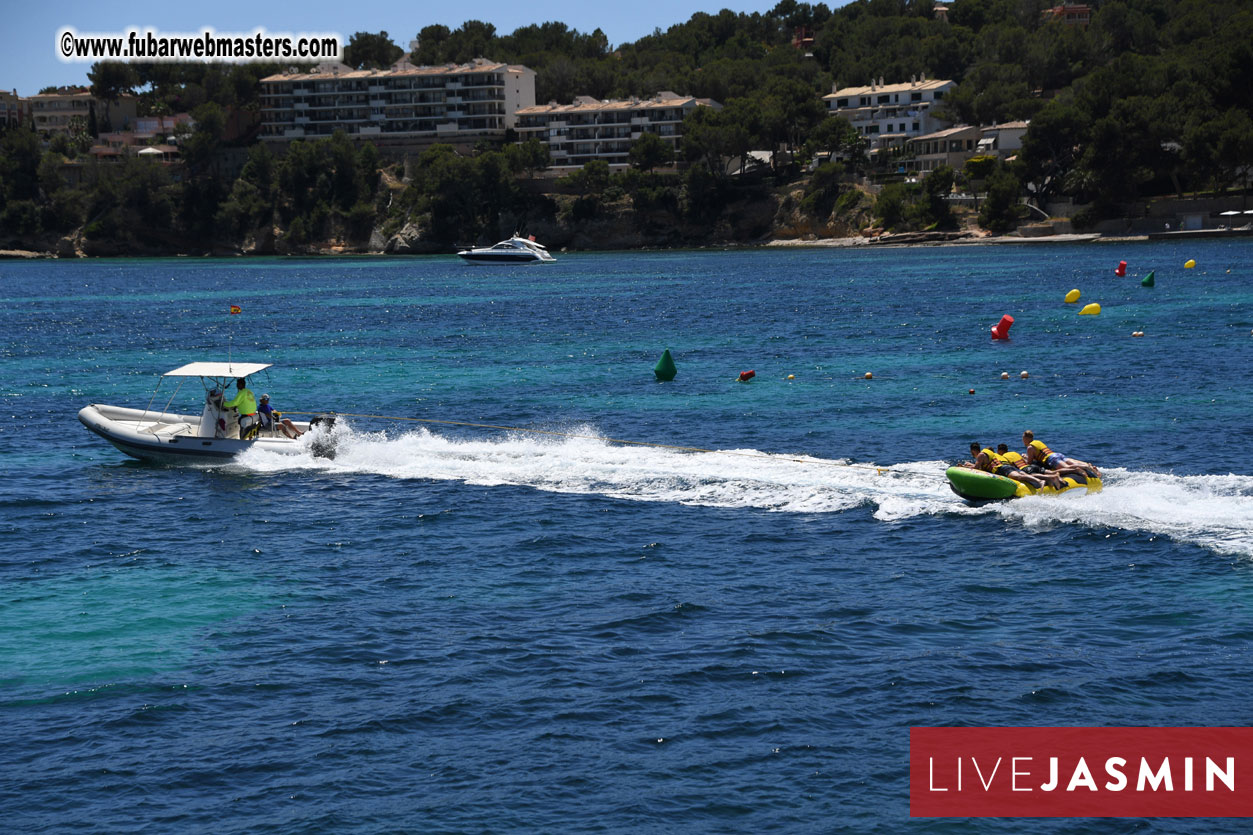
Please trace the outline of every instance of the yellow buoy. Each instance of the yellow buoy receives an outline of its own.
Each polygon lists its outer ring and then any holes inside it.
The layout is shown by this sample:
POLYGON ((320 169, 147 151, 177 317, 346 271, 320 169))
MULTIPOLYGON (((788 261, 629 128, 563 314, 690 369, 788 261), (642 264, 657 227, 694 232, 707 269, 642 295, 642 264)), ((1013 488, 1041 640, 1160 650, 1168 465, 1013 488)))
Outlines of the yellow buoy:
POLYGON ((1090 303, 1084 307, 1079 311, 1079 315, 1098 315, 1101 311, 1101 307, 1099 303, 1090 303))
POLYGON ((788 380, 793 380, 795 379, 795 375, 793 374, 789 374, 787 377, 788 380))
POLYGON ((1144 336, 1144 332, 1142 331, 1136 331, 1131 334, 1133 338, 1134 337, 1138 338, 1144 336))
POLYGON ((1079 289, 1073 289, 1066 294, 1065 299, 1065 303, 1074 303, 1078 301, 1081 295, 1079 289))
POLYGON ((1195 259, 1190 259, 1184 263, 1184 267, 1187 269, 1191 269, 1195 267, 1196 263, 1195 259))
POLYGON ((1025 370, 1020 373, 1020 377, 1023 379, 1027 379, 1029 376, 1028 372, 1025 370))
POLYGON ((1002 372, 1001 377, 1002 380, 1008 380, 1009 378, 1009 373, 1007 372, 1002 372))
POLYGON ((869 380, 873 378, 873 374, 870 372, 866 372, 863 378, 869 380))

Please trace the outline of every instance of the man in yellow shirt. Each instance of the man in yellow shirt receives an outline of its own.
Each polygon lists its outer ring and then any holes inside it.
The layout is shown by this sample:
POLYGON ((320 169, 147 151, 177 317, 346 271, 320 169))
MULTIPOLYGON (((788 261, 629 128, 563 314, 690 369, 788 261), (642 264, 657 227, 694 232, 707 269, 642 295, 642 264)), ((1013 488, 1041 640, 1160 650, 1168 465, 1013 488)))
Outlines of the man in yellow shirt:
POLYGON ((254 437, 258 429, 257 406, 256 398, 246 386, 246 378, 237 378, 237 393, 232 399, 223 403, 223 408, 235 408, 239 414, 240 436, 241 440, 249 440, 254 437))

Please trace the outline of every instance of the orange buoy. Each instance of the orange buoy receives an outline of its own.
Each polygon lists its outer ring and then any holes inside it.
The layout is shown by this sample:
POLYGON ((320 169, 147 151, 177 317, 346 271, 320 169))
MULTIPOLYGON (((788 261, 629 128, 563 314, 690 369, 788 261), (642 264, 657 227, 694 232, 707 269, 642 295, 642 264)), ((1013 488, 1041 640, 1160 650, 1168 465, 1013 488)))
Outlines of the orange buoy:
POLYGON ((992 338, 998 340, 1007 340, 1009 337, 1009 331, 1014 322, 1014 318, 1010 314, 1005 314, 997 325, 993 326, 991 329, 992 338))
POLYGON ((748 370, 740 373, 738 377, 738 382, 747 382, 755 377, 755 370, 748 370))

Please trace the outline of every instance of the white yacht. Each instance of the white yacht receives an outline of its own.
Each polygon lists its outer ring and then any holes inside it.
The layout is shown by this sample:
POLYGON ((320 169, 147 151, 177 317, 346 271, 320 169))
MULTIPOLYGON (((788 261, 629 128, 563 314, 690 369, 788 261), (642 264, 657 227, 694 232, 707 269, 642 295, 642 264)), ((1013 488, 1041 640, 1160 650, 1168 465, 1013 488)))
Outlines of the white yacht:
POLYGON ((551 262, 556 260, 543 245, 536 242, 533 237, 523 238, 515 235, 490 247, 473 248, 458 252, 458 255, 468 263, 479 264, 521 264, 551 262))
POLYGON ((285 431, 277 420, 253 429, 246 419, 242 438, 240 418, 235 409, 223 408, 224 396, 229 397, 228 386, 270 367, 270 364, 229 362, 194 362, 164 373, 146 408, 140 409, 92 403, 79 411, 78 418, 88 429, 106 440, 122 452, 136 458, 163 463, 202 463, 223 462, 254 446, 277 452, 308 452, 329 457, 333 452, 329 431, 334 422, 334 415, 319 415, 306 422, 295 422, 285 431), (203 391, 202 410, 199 415, 180 414, 167 411, 188 378, 199 378, 203 391), (164 408, 153 411, 152 404, 165 378, 177 379, 178 384, 164 408), (303 435, 288 438, 293 429, 303 435))

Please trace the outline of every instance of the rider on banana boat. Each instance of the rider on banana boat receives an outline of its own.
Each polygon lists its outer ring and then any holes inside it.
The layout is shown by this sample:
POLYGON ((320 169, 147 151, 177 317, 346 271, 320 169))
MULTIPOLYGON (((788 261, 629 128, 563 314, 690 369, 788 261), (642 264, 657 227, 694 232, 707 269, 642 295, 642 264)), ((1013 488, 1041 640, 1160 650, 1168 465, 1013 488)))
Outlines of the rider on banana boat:
POLYGON ((1047 483, 1056 487, 1061 485, 1060 479, 1055 475, 1033 475, 1025 472, 999 455, 990 448, 981 448, 977 442, 971 442, 970 447, 971 454, 974 459, 973 463, 965 466, 997 475, 1001 475, 1035 488, 1041 488, 1047 483))
POLYGON ((1022 438, 1026 451, 1027 465, 1034 465, 1045 471, 1050 471, 1060 476, 1074 475, 1102 477, 1100 471, 1094 466, 1084 461, 1071 458, 1052 450, 1041 441, 1035 439, 1034 434, 1031 430, 1025 430, 1022 438))

